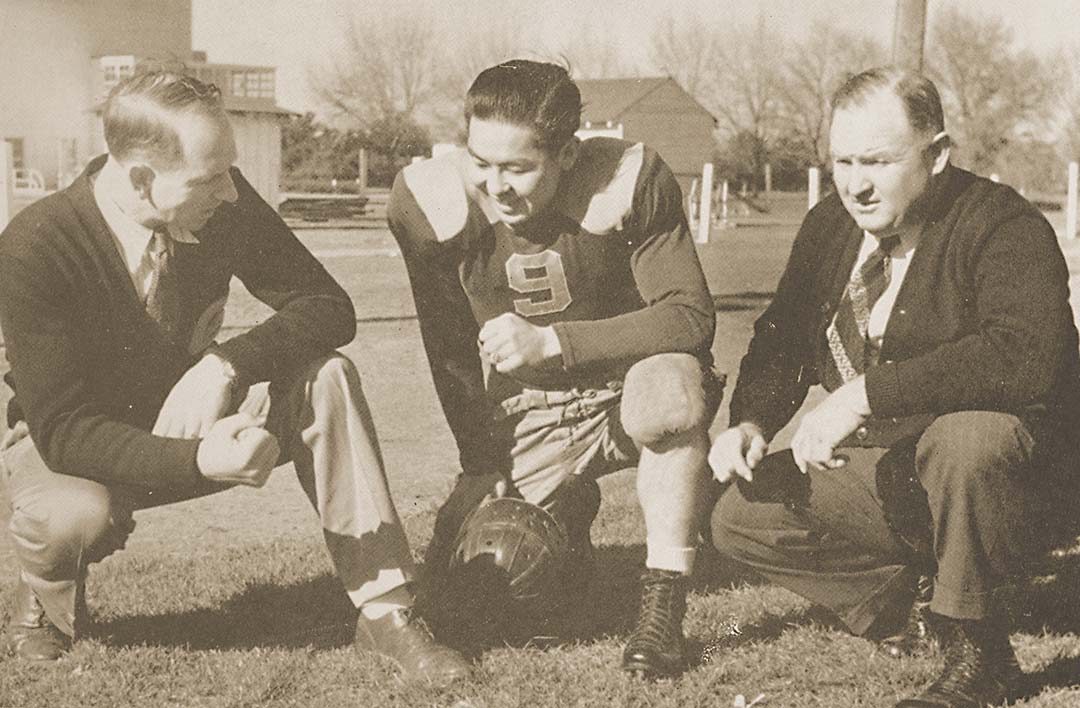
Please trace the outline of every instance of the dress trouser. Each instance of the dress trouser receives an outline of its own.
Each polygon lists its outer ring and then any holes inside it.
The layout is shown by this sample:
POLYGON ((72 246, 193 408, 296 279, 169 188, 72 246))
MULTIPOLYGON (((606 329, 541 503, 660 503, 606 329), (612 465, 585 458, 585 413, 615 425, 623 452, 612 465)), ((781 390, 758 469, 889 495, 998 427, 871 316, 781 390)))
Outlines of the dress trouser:
POLYGON ((1076 487, 1060 448, 1062 434, 1053 436, 1046 427, 1002 412, 969 411, 941 415, 919 436, 886 448, 840 448, 837 453, 848 460, 843 467, 799 473, 789 450, 768 455, 754 471, 754 482, 739 481, 725 492, 713 513, 713 540, 719 550, 761 573, 764 577, 834 611, 855 634, 865 634, 878 617, 894 617, 911 606, 913 577, 922 572, 935 577, 931 611, 957 619, 980 619, 991 614, 991 592, 1005 577, 1017 573, 1063 535, 1064 517, 1053 500, 1076 487))
MULTIPOLYGON (((358 606, 412 580, 414 568, 409 546, 390 494, 372 420, 355 366, 346 357, 335 354, 317 361, 283 380, 253 386, 239 409, 267 416, 266 428, 277 436, 283 454, 279 462, 292 461, 303 489, 319 515, 331 560, 353 603, 358 606)), ((133 528, 132 511, 208 495, 230 486, 211 482, 165 492, 102 483, 48 470, 22 424, 9 432, 0 456, 0 477, 4 478, 12 508, 10 528, 23 577, 44 606, 50 620, 64 633, 75 635, 76 590, 86 566, 122 548, 133 528)))

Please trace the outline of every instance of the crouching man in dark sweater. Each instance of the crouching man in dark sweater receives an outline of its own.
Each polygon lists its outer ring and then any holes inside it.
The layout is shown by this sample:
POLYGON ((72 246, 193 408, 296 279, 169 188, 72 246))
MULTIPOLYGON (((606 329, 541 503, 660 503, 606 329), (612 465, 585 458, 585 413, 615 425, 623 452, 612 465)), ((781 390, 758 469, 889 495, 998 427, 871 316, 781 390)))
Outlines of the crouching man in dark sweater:
POLYGON ((994 591, 1067 530, 1076 486, 1077 425, 1080 420, 1080 358, 1068 291, 1068 269, 1051 227, 1035 208, 1013 190, 949 165, 950 148, 938 92, 929 79, 894 68, 868 70, 850 79, 834 96, 830 140, 836 193, 811 210, 802 224, 774 299, 758 322, 729 408, 732 427, 715 438, 709 460, 719 480, 736 479, 714 510, 713 535, 719 549, 799 594, 833 610, 855 634, 884 637, 905 624, 920 574, 933 586, 928 616, 945 654, 945 670, 921 694, 898 705, 932 707, 998 705, 1014 697, 1021 683, 1006 616, 994 591), (801 419, 789 449, 767 454, 767 442, 790 421, 815 383, 830 393, 801 419))
POLYGON ((354 338, 356 314, 347 295, 233 166, 236 146, 217 88, 175 72, 142 72, 113 89, 103 112, 108 155, 95 159, 71 186, 23 210, 0 237, 0 320, 11 370, 6 379, 16 394, 8 408, 8 432, 0 449, 2 477, 12 504, 11 531, 20 568, 14 610, 4 638, 8 649, 29 660, 58 659, 81 630, 86 566, 122 546, 133 527, 132 511, 209 494, 239 484, 261 487, 276 463, 292 460, 302 486, 319 515, 333 565, 358 613, 357 646, 391 656, 407 677, 444 685, 469 673, 460 655, 438 645, 411 614, 412 557, 389 491, 371 417, 353 364, 333 350, 354 338), (276 313, 251 329, 221 344, 215 343, 233 275, 276 313))

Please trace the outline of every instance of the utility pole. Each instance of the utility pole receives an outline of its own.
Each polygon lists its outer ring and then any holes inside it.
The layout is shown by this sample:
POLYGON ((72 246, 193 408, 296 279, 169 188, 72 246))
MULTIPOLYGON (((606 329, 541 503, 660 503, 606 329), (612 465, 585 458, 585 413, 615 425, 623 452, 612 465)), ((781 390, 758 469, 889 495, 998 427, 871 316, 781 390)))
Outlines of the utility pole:
POLYGON ((897 0, 894 28, 892 62, 899 67, 917 72, 922 72, 925 37, 927 0, 897 0))

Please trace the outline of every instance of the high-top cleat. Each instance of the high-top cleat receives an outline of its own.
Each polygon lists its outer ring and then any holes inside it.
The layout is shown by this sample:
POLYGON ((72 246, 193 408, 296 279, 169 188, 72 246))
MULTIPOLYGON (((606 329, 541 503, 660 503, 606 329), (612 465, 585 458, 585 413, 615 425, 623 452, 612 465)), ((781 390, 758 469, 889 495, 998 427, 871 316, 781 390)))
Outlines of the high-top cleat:
POLYGON ((622 669, 640 678, 653 679, 677 676, 686 669, 687 661, 682 624, 686 609, 686 577, 679 573, 648 568, 642 576, 642 590, 640 611, 637 624, 623 652, 622 669))
POLYGON ((402 679, 408 682, 424 683, 440 689, 471 675, 471 666, 460 653, 437 642, 421 618, 414 615, 411 609, 393 610, 379 619, 369 619, 361 613, 357 621, 355 641, 356 648, 381 654, 393 660, 399 667, 402 679))
POLYGON ((986 706, 998 706, 1015 699, 1023 677, 1004 625, 996 620, 958 620, 935 615, 933 621, 945 657, 945 666, 939 678, 917 696, 897 703, 895 708, 982 708, 986 706))
POLYGON ((27 661, 40 662, 49 662, 59 660, 71 647, 73 639, 60 630, 47 616, 45 610, 31 588, 20 575, 15 588, 13 605, 10 620, 2 639, 2 644, 5 651, 27 661))

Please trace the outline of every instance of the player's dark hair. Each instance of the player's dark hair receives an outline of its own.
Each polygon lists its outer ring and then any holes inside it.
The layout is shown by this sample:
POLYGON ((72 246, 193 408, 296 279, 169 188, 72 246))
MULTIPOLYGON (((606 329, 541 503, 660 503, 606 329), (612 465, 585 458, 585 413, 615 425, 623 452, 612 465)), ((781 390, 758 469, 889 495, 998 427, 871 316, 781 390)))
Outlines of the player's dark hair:
POLYGON ((497 120, 534 129, 540 147, 547 150, 558 150, 571 139, 580 126, 581 108, 581 94, 565 68, 556 64, 515 58, 486 69, 479 74, 469 89, 465 101, 466 127, 472 117, 484 120, 497 120))
POLYGON ((134 74, 118 83, 110 92, 105 102, 103 114, 104 136, 110 154, 121 160, 137 157, 150 161, 162 168, 173 167, 183 159, 183 145, 169 118, 182 112, 196 112, 213 117, 224 116, 224 110, 220 91, 215 85, 203 82, 185 73, 183 68, 150 65, 138 68, 134 74))
POLYGON ((835 92, 832 99, 832 112, 853 105, 859 105, 873 94, 882 89, 890 89, 902 102, 912 128, 920 134, 934 135, 944 130, 944 116, 940 94, 932 81, 921 74, 894 66, 883 66, 869 69, 850 77, 835 92))

